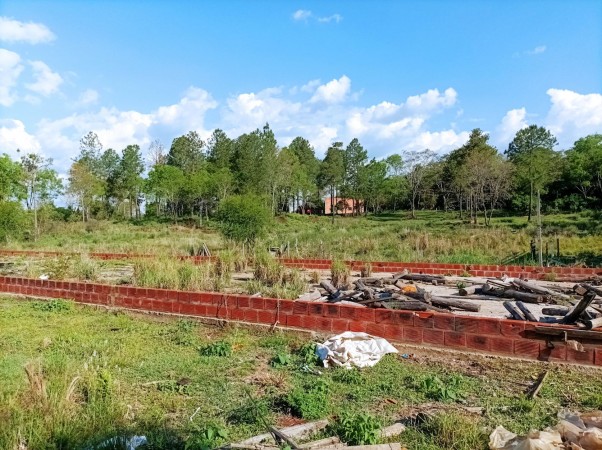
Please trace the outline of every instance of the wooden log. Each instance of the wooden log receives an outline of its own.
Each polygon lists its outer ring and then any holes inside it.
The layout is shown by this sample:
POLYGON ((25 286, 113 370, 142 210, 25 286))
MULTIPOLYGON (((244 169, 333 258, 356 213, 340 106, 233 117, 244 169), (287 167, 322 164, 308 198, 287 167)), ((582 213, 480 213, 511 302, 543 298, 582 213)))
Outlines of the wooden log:
POLYGON ((411 274, 406 274, 401 276, 400 278, 403 279, 407 280, 418 281, 428 283, 432 283, 433 279, 439 281, 443 283, 445 282, 445 278, 443 276, 437 275, 417 274, 413 274, 409 273, 411 274))
POLYGON ((382 287, 384 285, 384 281, 382 278, 368 277, 364 277, 357 280, 359 281, 365 285, 369 285, 378 287, 382 287))
POLYGON ((480 287, 476 285, 474 285, 465 287, 459 289, 459 295, 464 296, 479 294, 482 292, 482 286, 480 287))
POLYGON ((406 426, 401 423, 397 422, 390 426, 381 429, 379 433, 381 439, 393 437, 398 435, 405 431, 406 430, 406 426))
POLYGON ((310 442, 300 445, 300 449, 315 449, 323 447, 328 446, 336 445, 341 443, 340 439, 336 436, 330 437, 310 442))
POLYGON ((300 448, 299 444, 291 437, 276 428, 270 425, 269 430, 272 434, 273 434, 279 439, 289 445, 291 449, 295 450, 299 450, 300 448))
MULTIPOLYGON (((300 438, 325 428, 329 425, 327 419, 313 422, 297 425, 280 429, 280 432, 284 433, 289 437, 296 438, 300 438)), ((260 444, 268 439, 273 441, 273 437, 271 433, 265 433, 250 438, 240 442, 237 444, 247 445, 260 444)))
POLYGON ((515 278, 511 281, 515 286, 519 287, 524 290, 530 291, 537 294, 554 297, 562 299, 566 301, 571 301, 572 299, 570 296, 557 292, 551 290, 547 288, 515 278))
POLYGON ((416 311, 427 311, 431 306, 426 304, 420 301, 414 301, 410 302, 410 301, 405 302, 401 301, 394 301, 386 303, 393 309, 403 310, 416 311))
POLYGON ((340 290, 334 287, 330 282, 326 281, 322 281, 320 284, 321 287, 327 291, 329 295, 329 299, 334 300, 338 298, 341 294, 340 290))
POLYGON ((528 398, 532 399, 536 397, 541 389, 548 375, 549 371, 547 370, 541 374, 537 381, 532 388, 528 395, 528 398))
POLYGON ((573 324, 582 314, 590 305, 596 296, 595 292, 590 290, 586 292, 582 299, 574 306, 571 309, 561 320, 560 323, 565 324, 573 324))
POLYGON ((481 307, 480 305, 465 301, 458 300, 445 298, 441 297, 432 297, 431 300, 432 305, 439 306, 450 307, 466 311, 475 312, 480 311, 481 307))
POLYGON ((552 316, 564 316, 568 313, 569 309, 568 307, 556 306, 558 307, 547 307, 542 309, 542 314, 552 316))
POLYGON ((544 301, 544 297, 541 295, 531 293, 523 292, 512 289, 504 290, 501 295, 506 298, 512 298, 521 301, 525 303, 534 303, 532 304, 541 303, 544 301))
POLYGON ((511 315, 513 319, 518 320, 524 321, 526 320, 524 316, 522 315, 521 311, 516 308, 512 303, 508 301, 503 301, 503 305, 511 315))
POLYGON ((524 303, 520 301, 516 301, 516 305, 518 308, 523 314, 528 321, 534 322, 538 322, 537 318, 534 316, 532 312, 528 309, 524 303))
POLYGON ((585 327, 589 330, 602 327, 602 317, 600 317, 593 319, 584 321, 585 327))
POLYGON ((574 338, 583 339, 598 340, 602 341, 602 332, 593 330, 582 330, 574 329, 558 328, 546 326, 535 326, 535 332, 539 334, 554 336, 564 339, 565 338, 574 338))

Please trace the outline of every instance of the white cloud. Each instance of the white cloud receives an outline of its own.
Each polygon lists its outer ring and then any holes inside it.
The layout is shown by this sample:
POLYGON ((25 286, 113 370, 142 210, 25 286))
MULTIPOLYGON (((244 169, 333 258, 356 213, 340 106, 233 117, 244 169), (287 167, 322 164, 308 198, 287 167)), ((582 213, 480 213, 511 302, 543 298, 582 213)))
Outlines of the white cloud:
POLYGON ((434 111, 454 105, 457 99, 457 93, 453 88, 449 88, 444 91, 443 96, 438 89, 433 89, 429 90, 425 93, 415 96, 410 96, 406 101, 405 105, 408 110, 414 113, 421 114, 427 114, 434 111))
POLYGON ((17 154, 16 150, 19 149, 24 152, 39 152, 41 148, 39 141, 32 135, 26 131, 24 123, 19 120, 5 119, 0 121, 0 149, 4 152, 8 153, 11 157, 16 158, 17 154))
POLYGON ((316 79, 310 81, 301 87, 300 89, 302 92, 313 93, 320 84, 322 82, 318 79, 316 79))
POLYGON ((305 21, 309 19, 312 15, 312 12, 308 10, 298 9, 300 10, 295 11, 292 16, 295 21, 305 21))
POLYGON ((345 74, 338 79, 334 79, 323 85, 320 85, 316 90, 309 102, 337 103, 342 102, 350 91, 351 87, 351 81, 345 74))
POLYGON ((43 24, 31 22, 26 23, 7 17, 0 16, 0 41, 13 42, 24 42, 34 44, 49 42, 55 39, 55 35, 43 24))
POLYGON ((30 90, 44 96, 48 96, 57 92, 59 87, 63 81, 62 77, 57 73, 52 71, 47 64, 41 61, 30 61, 30 65, 33 71, 35 82, 26 84, 25 87, 30 90))
POLYGON ((202 129, 206 112, 217 107, 217 103, 208 92, 202 89, 194 87, 190 87, 178 103, 173 105, 159 107, 154 114, 154 121, 159 124, 177 128, 182 126, 199 131, 202 129))
POLYGON ((334 14, 329 16, 319 17, 317 18, 318 22, 324 23, 328 23, 333 22, 337 23, 342 22, 343 18, 340 14, 336 13, 334 14))
POLYGON ((597 93, 585 94, 580 94, 571 90, 561 89, 548 89, 547 93, 552 104, 546 119, 546 124, 554 134, 561 137, 561 144, 568 145, 572 144, 577 138, 593 133, 602 133, 602 94, 597 93))
POLYGON ((99 98, 99 93, 95 90, 91 89, 87 89, 81 93, 76 103, 79 106, 85 106, 92 105, 97 103, 99 98))
POLYGON ((0 105, 5 106, 11 106, 17 99, 16 93, 13 90, 24 67, 21 63, 21 58, 17 53, 4 49, 0 49, 0 105))
POLYGON ((426 148, 439 153, 445 153, 464 144, 468 140, 470 133, 466 131, 458 133, 452 129, 438 132, 423 131, 417 136, 410 140, 406 147, 408 150, 421 150, 426 148))
POLYGON ((527 51, 526 54, 531 55, 535 55, 543 53, 547 50, 547 46, 543 45, 539 45, 541 46, 537 46, 531 50, 527 51))
POLYGON ((528 126, 526 119, 527 114, 526 110, 524 107, 516 109, 508 111, 502 119, 501 124, 498 126, 497 131, 498 140, 504 143, 510 142, 514 137, 517 131, 528 126))

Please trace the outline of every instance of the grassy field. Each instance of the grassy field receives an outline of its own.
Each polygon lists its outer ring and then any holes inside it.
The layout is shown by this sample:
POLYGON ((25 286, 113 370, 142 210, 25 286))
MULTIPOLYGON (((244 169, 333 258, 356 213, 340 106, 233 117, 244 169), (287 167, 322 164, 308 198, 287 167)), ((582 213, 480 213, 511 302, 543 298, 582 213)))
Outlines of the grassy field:
MULTIPOLYGON (((423 261, 453 263, 500 263, 511 256, 528 252, 530 242, 536 232, 535 222, 528 223, 526 217, 493 217, 492 227, 476 226, 459 219, 457 213, 419 211, 416 219, 411 219, 407 212, 365 217, 338 217, 332 225, 329 217, 290 215, 278 216, 259 246, 280 247, 288 244, 287 256, 296 257, 337 258, 365 260, 423 261)), ((100 251, 175 254, 188 254, 191 248, 197 248, 202 241, 214 252, 227 247, 210 222, 203 229, 190 226, 145 222, 140 224, 94 221, 87 223, 54 223, 37 242, 11 243, 8 247, 89 252, 100 251)), ((543 222, 544 245, 548 243, 551 255, 556 253, 556 238, 560 239, 562 255, 573 255, 565 262, 595 264, 602 264, 602 227, 596 214, 589 212, 582 213, 545 216, 543 222)), ((519 263, 533 263, 528 258, 519 263)))
POLYGON ((583 411, 602 408, 602 383, 598 369, 554 365, 537 400, 528 400, 523 393, 544 368, 544 364, 453 354, 443 356, 440 352, 400 348, 401 353, 416 352, 407 359, 397 355, 389 355, 373 368, 353 371, 320 368, 312 356, 312 338, 307 334, 251 329, 234 326, 210 326, 187 320, 96 309, 58 300, 42 302, 2 297, 0 305, 0 449, 88 449, 110 437, 136 434, 148 436, 148 449, 204 449, 251 436, 264 430, 263 420, 279 426, 328 417, 334 426, 321 435, 337 433, 347 439, 352 439, 354 420, 372 424, 372 418, 384 425, 417 412, 438 410, 438 414, 408 429, 399 439, 410 449, 444 449, 467 450, 487 448, 487 434, 500 423, 516 433, 556 423, 557 412, 564 406, 583 411), (470 414, 464 409, 470 406, 483 407, 483 414, 470 414), (353 425, 342 426, 341 416, 353 425))

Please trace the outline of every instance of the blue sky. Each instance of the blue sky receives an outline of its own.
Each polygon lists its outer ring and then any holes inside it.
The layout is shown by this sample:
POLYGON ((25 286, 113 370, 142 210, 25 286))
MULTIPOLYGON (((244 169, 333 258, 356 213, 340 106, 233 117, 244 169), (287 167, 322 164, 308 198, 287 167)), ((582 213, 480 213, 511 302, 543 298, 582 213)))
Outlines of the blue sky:
POLYGON ((561 148, 568 148, 576 138, 602 130, 602 1, 323 1, 310 2, 284 1, 64 1, 40 2, 0 0, 0 151, 15 155, 16 148, 52 156, 63 173, 78 150, 78 140, 89 130, 97 132, 104 146, 119 150, 129 144, 139 144, 144 151, 157 138, 168 148, 172 139, 193 129, 205 137, 218 126, 234 137, 269 122, 283 146, 298 134, 310 139, 320 156, 332 141, 359 138, 372 156, 429 148, 443 154, 463 143, 471 129, 478 127, 490 133, 492 142, 502 150, 518 129, 532 123, 548 127, 557 135, 561 148))

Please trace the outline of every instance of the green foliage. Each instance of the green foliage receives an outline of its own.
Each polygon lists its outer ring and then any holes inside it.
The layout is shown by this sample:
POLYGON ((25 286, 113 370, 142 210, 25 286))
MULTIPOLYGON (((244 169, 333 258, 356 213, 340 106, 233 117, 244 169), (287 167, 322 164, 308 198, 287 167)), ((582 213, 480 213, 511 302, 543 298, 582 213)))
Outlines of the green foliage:
POLYGON ((302 363, 311 367, 312 366, 320 365, 321 361, 319 357, 316 353, 316 347, 317 347, 315 343, 308 343, 300 347, 296 353, 297 357, 301 360, 302 363))
POLYGON ((381 424, 375 417, 367 413, 355 413, 343 412, 335 424, 334 429, 341 441, 353 446, 356 445, 368 445, 377 443, 381 424))
POLYGON ((458 375, 454 375, 447 377, 443 380, 436 375, 428 375, 421 380, 420 384, 420 388, 427 398, 438 401, 447 402, 455 402, 460 400, 464 397, 463 388, 463 381, 462 377, 458 375))
POLYGON ((71 312, 74 308, 74 302, 70 301, 58 299, 52 299, 54 300, 32 302, 31 306, 34 310, 38 311, 58 313, 71 312))
POLYGON ((268 210, 263 206, 261 198, 254 195, 246 195, 242 196, 232 196, 222 201, 219 206, 217 214, 217 219, 219 223, 219 228, 224 237, 235 242, 247 245, 253 245, 257 239, 263 235, 270 221, 270 215, 268 210))
POLYGON ((18 202, 4 201, 0 201, 0 242, 5 243, 11 240, 18 240, 23 238, 28 227, 28 222, 27 217, 22 207, 18 202))
POLYGON ((215 448, 224 443, 228 438, 229 434, 227 428, 220 424, 213 423, 199 426, 195 425, 191 436, 186 441, 184 448, 184 450, 210 450, 215 448))
POLYGON ((202 356, 227 357, 231 356, 232 352, 232 346, 230 342, 224 341, 218 341, 205 346, 200 349, 200 353, 202 356))
POLYGON ((274 358, 270 361, 270 365, 275 368, 289 366, 292 362, 292 358, 290 354, 289 353, 279 352, 280 353, 276 354, 274 358))
POLYGON ((350 272, 350 268, 344 263, 346 262, 336 259, 334 259, 331 264, 331 280, 333 285, 338 288, 347 284, 349 280, 350 272))
POLYGON ((324 417, 328 414, 330 402, 330 386, 326 381, 320 379, 313 380, 300 386, 296 386, 286 397, 286 401, 290 408, 292 413, 296 416, 308 420, 316 420, 324 417))

